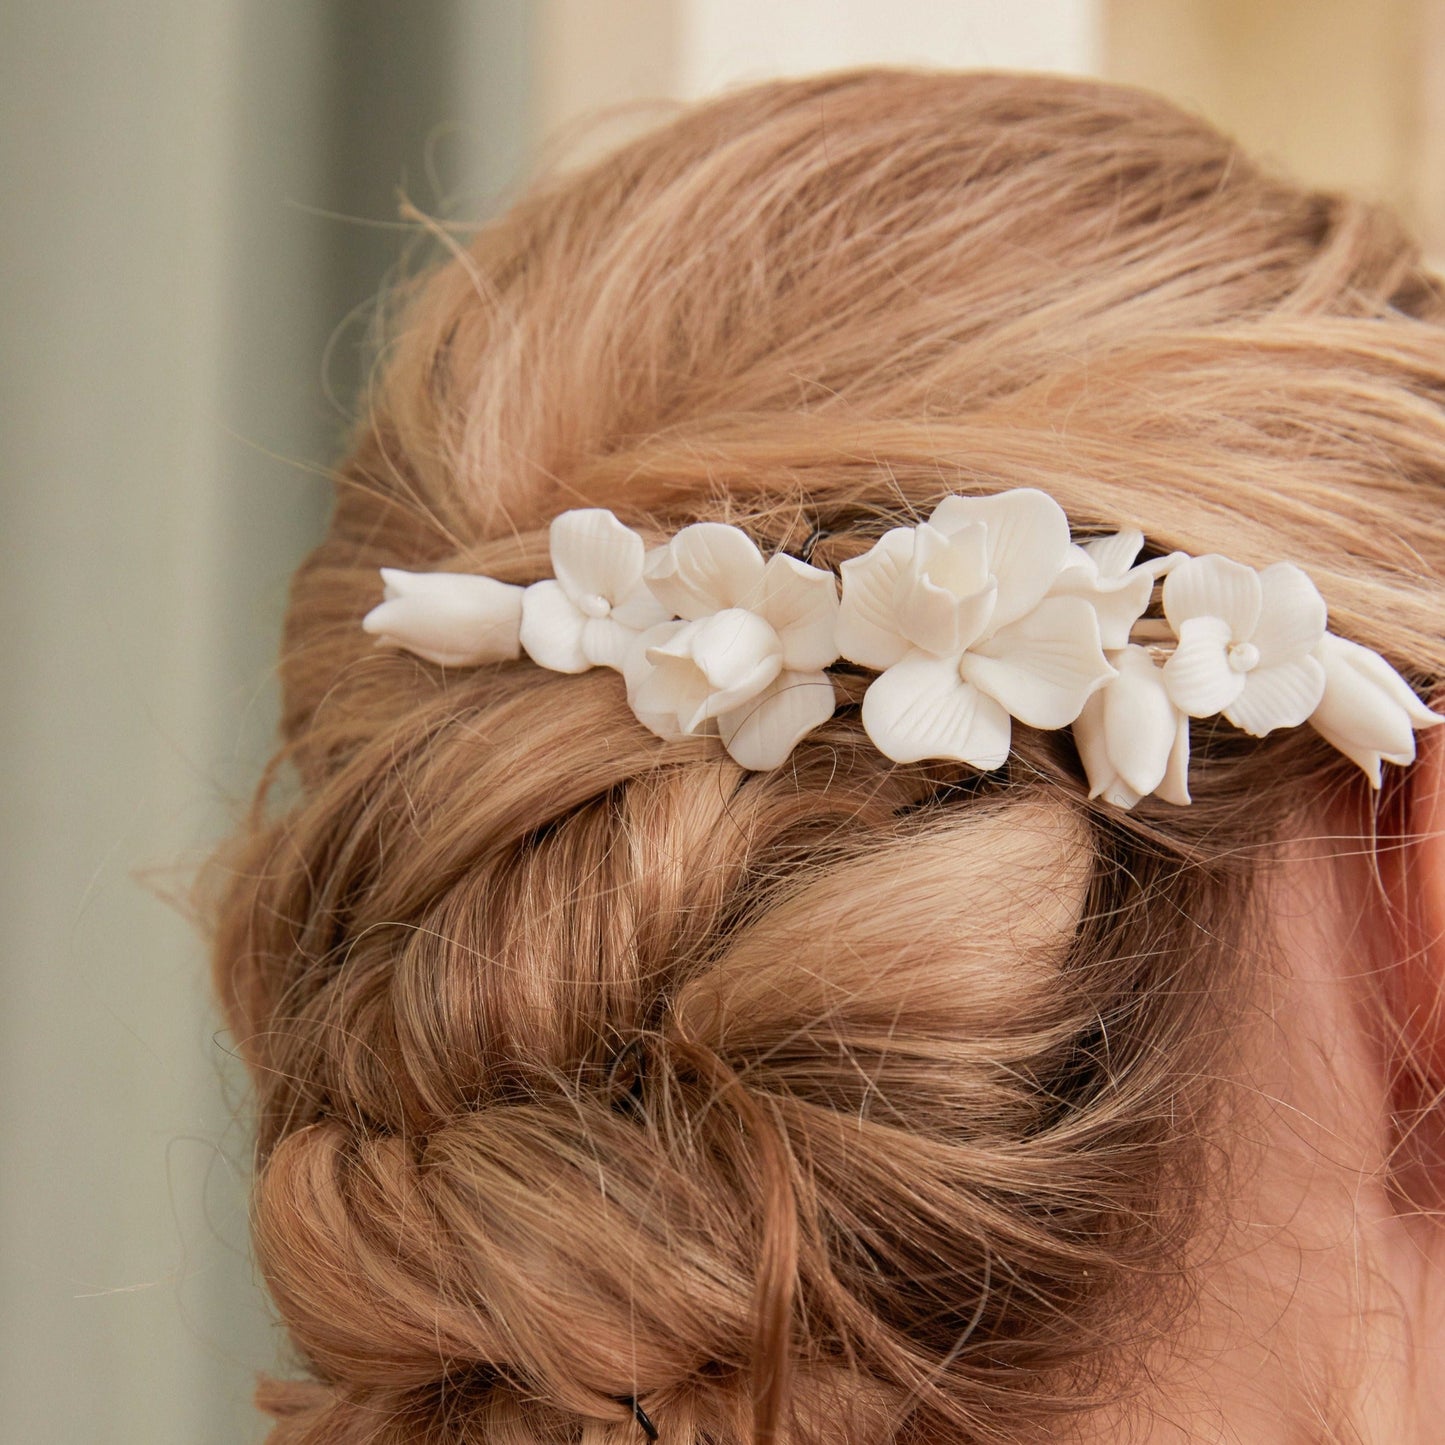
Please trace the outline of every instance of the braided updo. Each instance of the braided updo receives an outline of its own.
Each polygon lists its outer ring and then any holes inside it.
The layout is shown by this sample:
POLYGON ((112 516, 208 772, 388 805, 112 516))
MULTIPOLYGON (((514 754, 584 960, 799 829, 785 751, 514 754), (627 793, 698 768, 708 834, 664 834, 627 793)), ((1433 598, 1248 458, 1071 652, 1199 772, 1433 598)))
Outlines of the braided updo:
POLYGON ((310 1380, 263 1386, 278 1442, 636 1443, 648 1423, 668 1444, 1048 1439, 1068 1413, 1127 1391, 1145 1350, 1185 1315, 1233 1014, 1249 990, 1259 854, 1303 798, 1360 784, 1349 763, 1304 728, 1258 740, 1196 725, 1190 809, 1145 800, 1132 815, 1090 804, 1069 735, 1019 729, 1000 772, 888 764, 861 734, 856 694, 775 773, 744 773, 711 738, 663 743, 635 723, 615 673, 557 676, 524 662, 448 671, 373 645, 360 628, 383 564, 531 581, 547 572, 547 522, 565 507, 605 506, 650 537, 712 518, 833 567, 948 493, 1043 487, 1079 527, 1139 525, 1153 547, 1303 564, 1327 596, 1335 626, 1415 676, 1445 674, 1438 623, 1445 548, 1436 487, 1445 476, 1440 300, 1388 216, 1264 177, 1216 132, 1158 100, 1080 80, 871 72, 765 86, 697 108, 588 169, 548 180, 407 296, 337 489, 331 531, 296 576, 283 654, 285 806, 267 794, 222 860, 215 954, 217 987, 258 1091, 255 1239, 266 1280, 310 1380))

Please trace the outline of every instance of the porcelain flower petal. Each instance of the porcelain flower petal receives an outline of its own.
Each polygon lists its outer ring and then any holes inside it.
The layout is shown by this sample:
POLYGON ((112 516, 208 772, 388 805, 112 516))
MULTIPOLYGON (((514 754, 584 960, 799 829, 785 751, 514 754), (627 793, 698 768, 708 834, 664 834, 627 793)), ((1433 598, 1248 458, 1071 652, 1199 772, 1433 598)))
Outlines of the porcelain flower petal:
POLYGON ((1222 713, 1229 721, 1251 735, 1261 737, 1276 729, 1296 727, 1305 722, 1318 706, 1325 686, 1324 670, 1317 658, 1308 656, 1269 667, 1260 666, 1248 674, 1240 694, 1222 713))
POLYGON ((672 717, 681 733, 694 734, 703 723, 754 699, 782 672, 782 646, 774 629, 758 615, 743 608, 730 608, 681 626, 648 646, 644 656, 651 669, 637 674, 634 688, 637 707, 645 713, 672 717))
MULTIPOLYGON (((650 651, 667 643, 689 624, 679 619, 663 623, 634 636, 625 653, 622 670, 626 685, 628 701, 634 714, 643 725, 664 740, 674 741, 690 735, 680 726, 674 696, 663 691, 657 707, 645 707, 640 699, 643 684, 652 677, 656 665, 647 659, 650 651)), ((705 725, 697 730, 705 733, 711 729, 705 725)))
POLYGON ((1163 674, 1174 702, 1189 715, 1197 717, 1213 716, 1236 700, 1244 687, 1245 675, 1230 666, 1229 658, 1232 636, 1229 623, 1220 617, 1197 616, 1187 618, 1178 627, 1178 646, 1163 667, 1163 674))
POLYGON ((1184 622, 1195 617, 1214 617, 1226 623, 1233 640, 1244 641, 1251 637, 1259 621, 1262 602, 1262 588, 1259 574, 1252 569, 1215 553, 1186 559, 1170 571, 1163 588, 1163 605, 1166 616, 1177 637, 1184 622))
POLYGON ((1097 616, 1091 604, 1077 597, 1046 598, 1024 617, 963 654, 959 666, 960 675, 1003 706, 1010 715, 1032 727, 1048 729, 1064 727, 1076 719, 1089 696, 1116 675, 1101 649, 1097 616))
POLYGON ((1266 668, 1313 653, 1325 635, 1327 620, 1327 606, 1315 585, 1303 570, 1291 563, 1276 563, 1259 571, 1262 604, 1260 619, 1250 639, 1258 649, 1260 665, 1266 668))
POLYGON ((578 607, 559 581, 548 579, 528 586, 523 597, 520 642, 530 657, 546 669, 575 674, 599 665, 620 670, 632 639, 648 627, 668 619, 666 611, 640 585, 625 596, 621 603, 605 615, 594 616, 578 607))
POLYGON ((842 596, 835 635, 840 654, 858 665, 881 671, 900 661, 912 648, 900 630, 894 604, 897 588, 913 556, 915 528, 902 526, 885 533, 866 554, 841 564, 842 596))
POLYGON ((997 582, 997 595, 992 614, 992 628, 1001 628, 1028 613, 1045 597, 1070 560, 1071 543, 1067 517, 1058 503, 1044 492, 1026 487, 983 497, 948 496, 940 502, 928 520, 931 526, 949 536, 972 524, 982 523, 986 529, 987 571, 997 582))
POLYGON ((580 610, 558 581, 549 578, 526 587, 522 603, 521 643, 532 660, 548 670, 572 674, 584 672, 594 665, 584 645, 584 635, 589 624, 595 620, 580 610))
POLYGON ((870 739, 888 757, 901 764, 926 759, 954 759, 988 771, 1000 767, 1008 756, 1012 722, 1002 705, 960 677, 956 661, 915 651, 888 669, 867 688, 862 707, 862 721, 870 739))
POLYGON ((384 600, 365 615, 361 626, 381 643, 398 647, 443 666, 475 666, 485 663, 515 659, 520 656, 519 632, 524 588, 477 575, 446 573, 415 573, 383 567, 384 600))
POLYGON ((1144 544, 1144 535, 1138 528, 1125 528, 1115 533, 1086 541, 1079 547, 1092 565, 1094 577, 1101 581, 1121 581, 1129 575, 1144 544))
POLYGON ((1256 736, 1302 723, 1316 707, 1324 686, 1322 666, 1312 655, 1325 631, 1325 602, 1304 572, 1292 564, 1279 562, 1258 573, 1220 556, 1187 559, 1171 571, 1164 584, 1164 608, 1180 642, 1163 671, 1175 704, 1196 717, 1221 712, 1237 726, 1256 736))
POLYGON ((729 753, 742 767, 765 771, 782 765, 802 738, 832 717, 835 707, 834 684, 826 672, 784 670, 749 702, 717 716, 717 728, 729 753))
POLYGON ((573 509, 554 518, 549 531, 550 552, 555 577, 528 586, 523 597, 520 642, 532 659, 550 670, 576 674, 598 665, 620 669, 632 637, 671 616, 652 595, 643 581, 645 550, 642 538, 605 509, 573 509))
POLYGON ((756 545, 741 529, 727 524, 706 522, 685 526, 666 544, 648 557, 645 568, 646 582, 657 600, 673 614, 691 622, 731 608, 752 608, 760 599, 765 563, 756 545))
POLYGON ((586 617, 603 618, 641 583, 645 549, 642 538, 605 508, 572 509, 555 517, 548 532, 553 575, 567 597, 586 617))
MULTIPOLYGON (((645 579, 645 574, 630 590, 618 598, 611 609, 610 618, 622 628, 635 632, 643 631, 675 617, 673 611, 662 604, 653 594, 645 579)), ((648 552, 644 560, 644 574, 646 564, 664 549, 658 547, 648 552)))
POLYGON ((1183 553, 1174 553, 1133 565, 1144 543, 1143 533, 1134 529, 1090 541, 1071 550, 1071 561, 1053 585, 1052 595, 1075 595, 1089 599, 1098 614, 1101 642, 1106 652, 1126 648, 1134 625, 1149 607, 1155 583, 1183 559, 1183 553))
POLYGON ((1320 703, 1307 721, 1331 744, 1357 764, 1377 789, 1382 785, 1382 761, 1404 766, 1414 761, 1416 753, 1415 731, 1442 723, 1445 717, 1424 705, 1401 675, 1380 655, 1364 646, 1327 633, 1315 652, 1324 670, 1325 684, 1320 703))
POLYGON ((616 609, 610 617, 603 619, 588 619, 583 629, 582 644, 584 653, 592 665, 622 670, 630 644, 639 632, 668 619, 668 613, 648 595, 643 602, 630 608, 616 609), (641 616, 643 620, 640 625, 631 619, 641 616), (626 621, 618 612, 626 613, 626 621))
POLYGON ((718 523, 690 525, 648 559, 643 572, 657 601, 686 619, 679 626, 647 633, 645 646, 629 653, 625 665, 633 708, 646 725, 665 737, 717 730, 735 756, 785 758, 801 735, 833 712, 832 682, 821 688, 822 670, 837 659, 838 588, 835 575, 781 553, 765 563, 756 545, 740 529, 718 523))
POLYGON ((1118 675, 1088 699, 1073 726, 1074 738, 1090 784, 1090 797, 1102 796, 1110 803, 1128 810, 1142 797, 1154 793, 1179 806, 1190 803, 1187 781, 1189 749, 1188 717, 1172 702, 1161 671, 1145 648, 1133 645, 1110 655, 1118 675))
POLYGON ((784 669, 797 672, 816 672, 835 662, 839 655, 836 637, 839 606, 838 587, 835 575, 782 553, 768 560, 762 575, 762 594, 756 609, 776 632, 782 645, 784 669))
POLYGON ((1073 554, 1063 511, 1042 492, 1022 489, 985 498, 945 497, 925 524, 887 533, 866 556, 844 564, 843 598, 838 627, 839 648, 850 660, 883 670, 865 694, 863 721, 880 749, 900 762, 928 756, 953 758, 993 768, 1006 756, 1009 731, 998 720, 1011 714, 1033 726, 1058 727, 1074 720, 1088 695, 1114 674, 1101 649, 1096 609, 1082 597, 1046 597, 1073 554), (910 685, 924 689, 916 700, 907 696, 910 685))
POLYGON ((994 613, 998 584, 988 571, 987 532, 982 524, 970 524, 949 535, 925 523, 913 529, 913 552, 894 589, 893 610, 899 630, 911 645, 938 656, 956 654, 984 633, 994 613))
POLYGON ((1276 729, 1300 726, 1318 706, 1324 687, 1324 669, 1314 654, 1326 632, 1327 610, 1323 597, 1304 571, 1293 564, 1281 562, 1260 570, 1261 608, 1259 621, 1248 641, 1257 656, 1257 663, 1246 671, 1244 688, 1224 713, 1230 722, 1252 735, 1263 736, 1276 729))
POLYGON ((843 563, 843 595, 837 635, 841 655, 862 666, 886 670, 916 648, 937 656, 954 656, 1024 616, 1046 596, 1072 556, 1067 520, 1056 502, 1035 489, 1018 489, 986 497, 946 496, 925 524, 889 531, 865 556, 843 563))

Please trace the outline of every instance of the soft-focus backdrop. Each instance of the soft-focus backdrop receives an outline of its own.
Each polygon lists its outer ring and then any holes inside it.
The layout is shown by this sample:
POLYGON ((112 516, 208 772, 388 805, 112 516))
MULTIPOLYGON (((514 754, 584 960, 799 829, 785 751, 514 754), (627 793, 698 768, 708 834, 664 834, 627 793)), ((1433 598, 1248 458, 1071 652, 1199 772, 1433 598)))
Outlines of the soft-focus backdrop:
POLYGON ((203 948, 166 902, 254 780, 274 725, 271 667, 287 577, 325 517, 324 467, 340 446, 363 377, 371 301, 417 239, 397 199, 449 217, 480 218, 501 205, 562 136, 574 156, 639 124, 635 110, 586 133, 577 118, 623 102, 695 97, 747 79, 872 62, 1067 70, 1147 83, 1206 113, 1267 157, 1311 180, 1361 189, 1402 206, 1437 257, 1445 253, 1445 0, 485 0, 0 0, 0 634, 6 683, 0 718, 0 1440, 231 1445, 265 1433, 248 1402, 255 1371, 285 1362, 245 1253, 246 1095, 208 1005, 203 948))

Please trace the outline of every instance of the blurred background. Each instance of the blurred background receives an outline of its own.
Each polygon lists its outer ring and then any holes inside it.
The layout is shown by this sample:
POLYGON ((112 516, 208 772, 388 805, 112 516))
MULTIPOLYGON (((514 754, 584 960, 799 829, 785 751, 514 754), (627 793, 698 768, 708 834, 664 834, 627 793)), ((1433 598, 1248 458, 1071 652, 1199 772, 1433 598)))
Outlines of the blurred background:
POLYGON ((365 367, 367 325, 375 295, 416 240, 397 199, 449 217, 482 218, 507 202, 560 133, 586 148, 577 119, 623 102, 700 96, 741 81, 871 62, 1089 72, 1149 85, 1208 115, 1266 158, 1312 182, 1356 188, 1402 207, 1437 258, 1445 254, 1445 0, 478 0, 0 0, 0 635, 5 683, 0 726, 0 1439, 22 1441, 233 1445, 265 1434, 248 1401, 256 1371, 285 1361, 246 1253, 247 1100, 209 1003, 203 947, 164 895, 226 826, 260 769, 275 721, 271 670, 288 574, 324 524, 327 464, 341 446, 365 367))

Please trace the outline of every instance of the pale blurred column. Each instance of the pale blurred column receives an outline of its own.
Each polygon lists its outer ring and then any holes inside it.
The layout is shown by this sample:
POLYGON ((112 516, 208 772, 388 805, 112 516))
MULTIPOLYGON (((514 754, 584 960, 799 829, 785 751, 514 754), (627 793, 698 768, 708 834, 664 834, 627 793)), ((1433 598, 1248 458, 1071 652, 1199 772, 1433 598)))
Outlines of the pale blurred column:
POLYGON ((1420 101, 1417 151, 1413 166, 1418 223, 1430 255, 1437 268, 1445 271, 1445 0, 1422 0, 1422 19, 1416 81, 1420 101))
POLYGON ((661 99, 692 99, 745 82, 871 64, 953 68, 984 67, 1090 73, 1098 64, 1102 0, 797 0, 539 0, 535 97, 537 125, 544 136, 600 108, 661 99))
POLYGON ((1445 0, 1103 0, 1100 69, 1111 77, 1154 88, 1197 110, 1240 139, 1253 152, 1306 182, 1363 193, 1395 204, 1418 231, 1436 262, 1445 259, 1445 0))
POLYGON ((572 155, 589 153, 648 123, 655 113, 633 103, 690 99, 753 80, 866 64, 984 67, 1100 74, 1157 89, 1236 134, 1248 148, 1307 181, 1374 195, 1398 205, 1436 258, 1445 258, 1445 0, 954 0, 537 0, 533 117, 539 135, 565 134, 572 155), (633 108, 587 136, 585 120, 613 106, 633 108))

